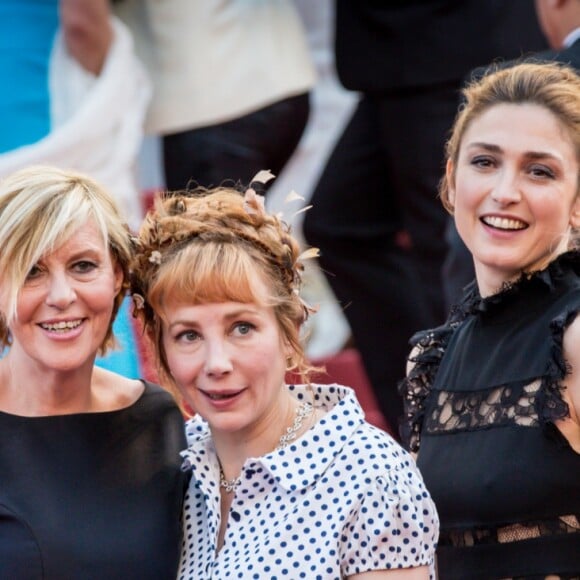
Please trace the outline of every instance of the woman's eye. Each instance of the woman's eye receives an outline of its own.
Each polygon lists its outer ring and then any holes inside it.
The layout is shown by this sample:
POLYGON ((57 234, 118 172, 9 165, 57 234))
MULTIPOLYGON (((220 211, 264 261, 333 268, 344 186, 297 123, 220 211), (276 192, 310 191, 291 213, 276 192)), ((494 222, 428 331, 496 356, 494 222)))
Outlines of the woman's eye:
POLYGON ((26 277, 26 280, 32 280, 37 278, 41 275, 42 271, 40 267, 36 265, 31 268, 26 277))
POLYGON ((82 261, 76 262, 74 265, 74 270, 78 272, 79 273, 86 273, 91 272, 98 267, 97 266, 94 262, 83 260, 82 261))
POLYGON ((240 335, 244 336, 248 334, 254 329, 256 328, 253 324, 246 322, 239 322, 234 325, 234 332, 240 335))
POLYGON ((474 157, 471 161, 471 164, 477 167, 485 168, 490 167, 494 165, 494 163, 493 159, 487 156, 476 156, 478 157, 474 157))
POLYGON ((555 177, 555 173, 548 167, 541 165, 535 165, 530 167, 530 172, 534 177, 549 178, 553 179, 555 177))
POLYGON ((175 340, 179 342, 184 342, 188 343, 193 342, 199 338, 199 334, 196 332, 192 330, 185 330, 187 331, 183 331, 176 335, 175 340))

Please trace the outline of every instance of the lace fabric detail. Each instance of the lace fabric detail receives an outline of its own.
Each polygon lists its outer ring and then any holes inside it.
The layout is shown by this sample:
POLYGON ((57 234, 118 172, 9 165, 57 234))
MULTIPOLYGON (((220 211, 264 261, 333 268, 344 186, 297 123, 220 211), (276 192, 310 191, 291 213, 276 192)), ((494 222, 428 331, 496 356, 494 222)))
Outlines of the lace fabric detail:
MULTIPOLYGON (((445 325, 435 329, 417 332, 410 342, 414 349, 413 354, 409 359, 413 366, 407 377, 399 384, 399 391, 404 400, 405 412, 400 428, 402 442, 412 451, 418 453, 425 415, 425 408, 431 396, 431 388, 450 339, 456 329, 469 317, 487 314, 511 301, 525 299, 525 289, 530 286, 544 286, 550 290, 557 287, 560 279, 570 272, 580 274, 580 251, 570 251, 559 256, 545 270, 523 275, 516 282, 506 285, 498 293, 486 298, 480 297, 475 282, 467 288, 462 302, 453 308, 445 325)), ((534 382, 534 390, 519 394, 520 398, 511 408, 497 416, 487 409, 488 401, 481 401, 480 408, 487 420, 479 416, 478 425, 482 428, 490 424, 499 424, 503 421, 509 422, 510 413, 516 408, 517 423, 513 418, 512 423, 533 425, 535 420, 551 434, 554 422, 569 415, 569 409, 562 396, 562 381, 570 371, 563 354, 563 337, 565 330, 578 314, 577 310, 572 309, 553 320, 550 328, 552 347, 548 366, 539 386, 534 382), (533 407, 529 395, 533 392, 536 398, 533 407), (531 420, 532 408, 537 412, 531 420)), ((492 403, 501 393, 509 402, 514 395, 511 387, 500 387, 497 393, 486 392, 484 397, 491 397, 492 403)), ((469 424, 465 414, 462 419, 456 419, 448 424, 448 430, 465 428, 460 423, 469 424)), ((448 409, 457 404, 461 407, 465 403, 450 400, 448 409)), ((447 423, 445 412, 443 418, 437 417, 438 422, 447 423)), ((454 397, 461 398, 467 395, 457 393, 454 397)), ((439 400, 438 407, 443 406, 444 402, 439 400)), ((499 405, 492 405, 497 413, 499 405)))
POLYGON ((554 518, 527 522, 523 522, 497 527, 480 528, 468 530, 441 530, 439 541, 439 546, 470 547, 483 544, 503 544, 528 540, 534 538, 565 534, 580 534, 580 514, 570 514, 554 518))
POLYGON ((409 359, 413 366, 407 377, 399 384, 399 392, 403 398, 405 412, 400 428, 401 439, 412 452, 418 451, 420 446, 420 436, 423 426, 425 402, 430 393, 433 381, 451 335, 456 325, 450 325, 431 330, 417 333, 410 341, 414 348, 414 353, 409 359))
POLYGON ((507 282, 495 293, 487 297, 481 297, 476 284, 472 283, 467 287, 463 298, 460 303, 452 308, 451 319, 460 321, 473 314, 488 312, 492 312, 498 307, 504 306, 511 301, 521 299, 522 292, 533 286, 543 286, 551 290, 557 286, 557 280, 563 277, 570 271, 580 275, 580 250, 571 250, 560 255, 549 264, 546 269, 522 274, 518 279, 512 282, 507 282))
POLYGON ((431 434, 482 429, 492 426, 517 425, 528 427, 536 427, 539 423, 538 415, 535 404, 537 394, 541 387, 541 379, 525 385, 515 386, 503 386, 476 392, 458 392, 440 391, 424 420, 424 428, 426 432, 431 434))

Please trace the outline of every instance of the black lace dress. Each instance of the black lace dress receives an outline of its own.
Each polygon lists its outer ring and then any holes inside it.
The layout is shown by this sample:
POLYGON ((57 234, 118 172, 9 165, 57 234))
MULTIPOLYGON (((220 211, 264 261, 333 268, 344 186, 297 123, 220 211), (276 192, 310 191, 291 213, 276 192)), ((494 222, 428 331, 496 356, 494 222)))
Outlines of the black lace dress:
POLYGON ((553 422, 570 414, 562 395, 561 381, 569 371, 562 349, 563 334, 580 310, 580 253, 568 251, 543 271, 521 279, 494 296, 481 300, 474 285, 444 326, 416 334, 411 341, 422 348, 411 373, 401 386, 406 402, 406 420, 402 434, 411 449, 418 452, 418 464, 439 512, 442 529, 437 553, 440 579, 545 578, 549 573, 561 578, 580 578, 580 455, 574 451, 553 422))

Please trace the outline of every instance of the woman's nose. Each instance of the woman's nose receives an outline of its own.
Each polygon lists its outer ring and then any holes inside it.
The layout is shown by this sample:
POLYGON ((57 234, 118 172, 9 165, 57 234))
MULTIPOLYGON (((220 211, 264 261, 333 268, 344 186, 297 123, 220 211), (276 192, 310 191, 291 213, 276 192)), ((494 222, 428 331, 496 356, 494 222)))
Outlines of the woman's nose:
POLYGON ((519 188, 519 182, 516 174, 510 171, 502 171, 492 190, 491 195, 492 199, 497 203, 504 206, 519 202, 521 199, 521 194, 519 188))
POLYGON ((46 303, 61 310, 66 308, 76 300, 76 293, 67 276, 63 273, 53 273, 48 278, 47 282, 48 286, 46 298, 46 303))
POLYGON ((231 372, 233 365, 225 343, 221 340, 211 340, 206 343, 205 363, 204 368, 207 375, 217 377, 231 372))

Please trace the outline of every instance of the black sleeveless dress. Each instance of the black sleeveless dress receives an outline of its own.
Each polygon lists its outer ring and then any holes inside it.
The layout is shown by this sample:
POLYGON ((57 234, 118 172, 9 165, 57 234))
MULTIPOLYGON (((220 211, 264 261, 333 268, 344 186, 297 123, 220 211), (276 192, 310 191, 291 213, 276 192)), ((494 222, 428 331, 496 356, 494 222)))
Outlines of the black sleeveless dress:
POLYGON ((580 455, 574 451, 553 422, 570 414, 562 395, 561 381, 569 371, 562 350, 563 333, 580 311, 580 253, 570 251, 551 263, 547 269, 522 279, 493 296, 482 300, 473 286, 445 326, 413 336, 412 344, 423 347, 412 372, 402 384, 408 420, 402 434, 411 449, 418 452, 418 465, 439 512, 442 529, 437 553, 439 577, 443 579, 545 578, 549 573, 561 578, 580 578, 580 455))
POLYGON ((170 396, 158 386, 146 382, 145 391, 136 403, 125 409, 111 412, 39 417, 22 417, 0 412, 0 580, 56 580, 175 579, 179 559, 181 532, 180 514, 186 481, 181 468, 180 451, 186 448, 183 417, 170 396))

